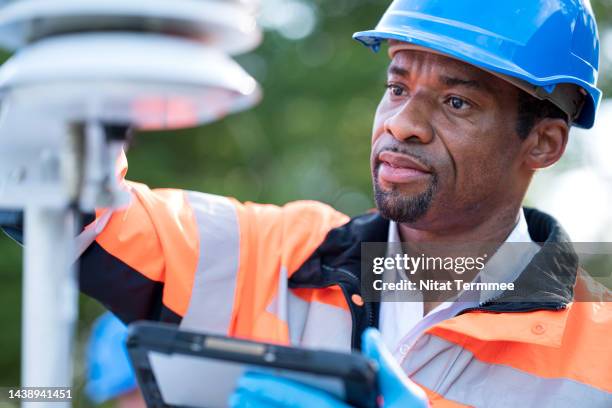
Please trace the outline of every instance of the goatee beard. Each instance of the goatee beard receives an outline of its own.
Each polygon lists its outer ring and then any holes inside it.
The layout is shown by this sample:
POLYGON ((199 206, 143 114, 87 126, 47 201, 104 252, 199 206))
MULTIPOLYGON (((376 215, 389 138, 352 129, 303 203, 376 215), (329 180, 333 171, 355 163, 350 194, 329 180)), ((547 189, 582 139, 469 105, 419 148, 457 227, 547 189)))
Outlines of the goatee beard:
POLYGON ((378 183, 378 167, 374 173, 373 182, 376 205, 380 213, 385 218, 400 223, 414 223, 424 216, 430 207, 433 196, 437 188, 438 180, 436 173, 431 173, 431 181, 425 191, 416 195, 408 196, 402 194, 398 189, 394 188, 388 191, 383 191, 378 183))

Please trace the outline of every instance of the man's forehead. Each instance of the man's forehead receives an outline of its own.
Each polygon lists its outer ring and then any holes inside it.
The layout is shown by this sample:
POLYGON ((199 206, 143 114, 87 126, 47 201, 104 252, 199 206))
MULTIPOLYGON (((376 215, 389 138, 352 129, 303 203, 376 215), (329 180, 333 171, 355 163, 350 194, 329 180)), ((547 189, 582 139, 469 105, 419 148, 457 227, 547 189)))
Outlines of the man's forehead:
POLYGON ((427 64, 429 68, 433 68, 440 71, 440 73, 459 75, 468 79, 487 81, 492 81, 499 80, 495 76, 483 70, 472 65, 458 60, 445 55, 422 48, 416 49, 402 49, 395 52, 389 65, 389 71, 397 73, 406 72, 408 74, 413 66, 418 65, 427 64))

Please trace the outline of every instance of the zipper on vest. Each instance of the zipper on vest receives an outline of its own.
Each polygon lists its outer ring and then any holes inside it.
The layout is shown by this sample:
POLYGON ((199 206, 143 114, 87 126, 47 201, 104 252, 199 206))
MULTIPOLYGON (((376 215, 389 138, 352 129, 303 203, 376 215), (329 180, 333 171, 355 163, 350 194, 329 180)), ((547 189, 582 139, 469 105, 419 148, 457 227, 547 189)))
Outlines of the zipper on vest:
MULTIPOLYGON (((525 308, 517 310, 494 310, 495 312, 510 313, 518 313, 535 311, 540 310, 548 310, 557 311, 561 310, 566 309, 567 305, 563 303, 559 303, 555 306, 545 305, 525 308)), ((456 315, 460 315, 468 312, 477 311, 491 312, 491 310, 487 307, 491 305, 496 301, 503 297, 504 294, 502 293, 485 301, 480 303, 477 307, 473 307, 462 310, 456 315)))
MULTIPOLYGON (((355 314, 353 311, 356 306, 352 301, 349 294, 343 290, 344 295, 347 303, 352 312, 352 328, 351 339, 352 347, 355 347, 361 344, 360 340, 361 332, 358 327, 358 323, 355 314)), ((322 264, 322 267, 342 273, 345 276, 350 280, 356 290, 355 293, 361 295, 361 280, 351 272, 342 268, 332 268, 322 264)), ((366 327, 374 327, 374 313, 372 309, 372 303, 364 301, 363 306, 367 325, 366 327)), ((338 281, 338 284, 342 287, 338 281)))

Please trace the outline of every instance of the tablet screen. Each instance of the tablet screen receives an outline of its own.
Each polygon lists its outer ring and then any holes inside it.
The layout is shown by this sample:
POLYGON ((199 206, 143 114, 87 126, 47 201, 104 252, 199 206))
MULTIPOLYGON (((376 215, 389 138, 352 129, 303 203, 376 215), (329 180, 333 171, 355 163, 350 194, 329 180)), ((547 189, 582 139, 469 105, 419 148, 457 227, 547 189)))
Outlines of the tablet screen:
POLYGON ((283 369, 274 369, 237 363, 197 356, 178 354, 169 355, 149 350, 148 355, 150 363, 163 399, 166 404, 178 406, 216 408, 226 407, 228 399, 234 391, 238 380, 245 370, 271 373, 322 389, 342 400, 346 399, 343 380, 335 377, 323 376, 283 369))

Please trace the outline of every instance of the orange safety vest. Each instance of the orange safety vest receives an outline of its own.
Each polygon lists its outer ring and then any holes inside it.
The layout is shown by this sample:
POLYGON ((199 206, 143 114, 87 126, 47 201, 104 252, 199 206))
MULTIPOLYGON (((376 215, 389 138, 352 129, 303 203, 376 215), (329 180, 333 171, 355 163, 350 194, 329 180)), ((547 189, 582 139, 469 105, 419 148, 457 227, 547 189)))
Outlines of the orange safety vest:
MULTIPOLYGON (((80 290, 99 300, 125 322, 144 319, 179 323, 185 328, 277 343, 348 351, 359 346, 360 335, 367 326, 377 326, 378 303, 364 302, 360 295, 360 246, 362 242, 387 242, 388 222, 375 213, 351 219, 322 203, 310 201, 291 202, 283 207, 239 202, 230 198, 179 190, 152 190, 139 183, 127 183, 134 199, 129 207, 116 212, 101 211, 83 233, 96 238, 80 257, 80 290)), ((423 334, 400 362, 407 375, 426 390, 433 406, 523 407, 612 407, 612 306, 610 293, 581 272, 572 274, 571 282, 563 279, 544 280, 539 302, 513 302, 494 301, 433 326, 423 334), (572 302, 574 293, 590 292, 590 302, 572 302)), ((530 232, 534 242, 561 242, 568 238, 553 218, 535 210, 525 210, 530 232)))

